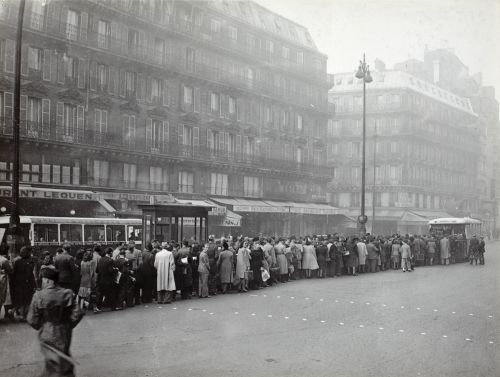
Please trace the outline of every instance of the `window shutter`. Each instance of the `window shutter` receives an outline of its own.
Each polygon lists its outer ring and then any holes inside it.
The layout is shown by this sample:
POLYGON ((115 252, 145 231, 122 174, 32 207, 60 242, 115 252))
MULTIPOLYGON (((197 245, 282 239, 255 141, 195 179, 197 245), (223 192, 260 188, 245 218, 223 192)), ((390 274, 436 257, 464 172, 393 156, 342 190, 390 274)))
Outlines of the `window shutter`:
POLYGON ((87 40, 88 20, 88 13, 84 12, 82 12, 80 16, 80 40, 85 41, 87 40))
POLYGON ((56 117, 56 125, 58 129, 59 132, 61 132, 64 125, 64 103, 62 102, 57 102, 56 117))
POLYGON ((72 177, 72 181, 73 185, 79 185, 80 183, 80 167, 76 166, 75 166, 72 168, 73 172, 72 177))
POLYGON ((119 90, 119 94, 121 97, 125 97, 125 72, 122 68, 119 73, 119 86, 120 86, 119 90))
POLYGON ((111 30, 111 48, 114 52, 115 51, 119 50, 120 36, 120 30, 119 25, 115 22, 111 22, 110 28, 111 30))
POLYGON ((241 135, 237 135, 236 138, 236 152, 238 155, 241 154, 241 135))
POLYGON ((91 61, 89 67, 89 73, 90 89, 94 91, 97 89, 97 64, 95 61, 91 61))
POLYGON ((146 145, 147 151, 151 151, 152 145, 154 144, 152 138, 152 120, 151 118, 147 118, 146 129, 146 145))
POLYGON ((219 150, 223 150, 224 148, 224 132, 219 132, 219 150))
POLYGON ((200 113, 200 103, 201 99, 200 92, 200 88, 198 87, 194 87, 194 99, 193 97, 194 103, 194 112, 200 113))
POLYGON ((65 27, 67 23, 67 18, 69 7, 63 5, 61 9, 59 23, 60 21, 60 27, 64 30, 60 30, 65 34, 66 32, 65 27))
POLYGON ((50 1, 48 2, 47 21, 47 27, 48 31, 59 33, 60 21, 59 23, 60 18, 61 6, 62 2, 56 1, 50 1))
POLYGON ((13 93, 11 92, 5 92, 4 95, 4 114, 5 118, 12 120, 13 118, 13 93))
POLYGON ((14 73, 15 65, 15 43, 13 40, 7 39, 5 43, 5 72, 12 73, 14 73))
POLYGON ((169 94, 168 81, 166 80, 163 81, 162 96, 162 102, 163 106, 169 106, 169 94))
POLYGON ((21 58, 21 75, 26 76, 28 75, 28 45, 23 43, 22 45, 21 58))
POLYGON ((144 79, 144 74, 140 73, 138 74, 137 75, 137 83, 136 96, 137 100, 142 101, 144 98, 142 90, 142 83, 144 79))
POLYGON ((51 51, 46 49, 44 51, 43 60, 43 64, 42 79, 46 81, 50 81, 51 79, 51 51))
POLYGON ((21 127, 26 127, 27 113, 27 96, 25 95, 21 95, 20 98, 20 117, 21 127))
POLYGON ((146 80, 146 98, 147 102, 152 102, 151 89, 151 77, 147 77, 146 80))
POLYGON ((112 66, 110 66, 109 69, 109 83, 108 90, 109 94, 114 95, 116 94, 116 83, 117 81, 115 76, 117 72, 116 68, 112 66))
POLYGON ((148 59, 148 61, 150 57, 145 53, 147 50, 147 46, 146 35, 144 31, 140 30, 139 33, 139 44, 137 53, 138 53, 139 58, 144 59, 148 59))
POLYGON ((193 146, 198 147, 199 145, 199 127, 193 127, 193 146))
POLYGON ((42 99, 42 138, 47 139, 49 138, 50 134, 50 99, 42 99))
POLYGON ((169 138, 169 122, 167 121, 163 121, 163 150, 166 151, 168 150, 169 138))
POLYGON ((58 56, 56 52, 57 51, 52 51, 50 55, 50 77, 51 81, 55 83, 57 82, 58 74, 58 56))
POLYGON ((58 66, 57 78, 57 82, 63 84, 65 83, 65 79, 64 74, 65 76, 64 67, 64 63, 63 56, 59 54, 58 58, 58 62, 57 66, 58 66))
POLYGON ((242 106, 242 102, 241 98, 237 98, 236 101, 236 113, 237 121, 241 121, 242 119, 242 112, 243 108, 242 106))
POLYGON ((79 58, 78 69, 78 88, 85 88, 85 79, 86 63, 85 59, 83 59, 79 58))
POLYGON ((184 144, 183 131, 184 133, 184 126, 181 124, 179 124, 177 129, 178 137, 178 144, 180 145, 184 144))
POLYGON ((80 105, 78 106, 77 107, 77 139, 79 142, 83 141, 84 127, 84 107, 80 105))

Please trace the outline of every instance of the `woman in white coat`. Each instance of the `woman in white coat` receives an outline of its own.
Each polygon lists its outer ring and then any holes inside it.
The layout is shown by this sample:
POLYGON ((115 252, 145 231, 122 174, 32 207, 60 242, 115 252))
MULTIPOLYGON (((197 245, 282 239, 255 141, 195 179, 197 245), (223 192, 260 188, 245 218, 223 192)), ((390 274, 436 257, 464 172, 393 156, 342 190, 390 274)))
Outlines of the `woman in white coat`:
POLYGON ((170 304, 176 291, 176 287, 174 278, 175 264, 174 257, 172 251, 172 247, 165 242, 162 246, 162 250, 155 255, 155 259, 154 266, 157 270, 157 281, 158 303, 163 304, 165 303, 170 304))
POLYGON ((309 239, 307 239, 307 240, 304 247, 303 245, 302 269, 306 271, 306 276, 307 278, 311 278, 311 271, 319 269, 319 264, 318 266, 315 248, 311 243, 309 239))

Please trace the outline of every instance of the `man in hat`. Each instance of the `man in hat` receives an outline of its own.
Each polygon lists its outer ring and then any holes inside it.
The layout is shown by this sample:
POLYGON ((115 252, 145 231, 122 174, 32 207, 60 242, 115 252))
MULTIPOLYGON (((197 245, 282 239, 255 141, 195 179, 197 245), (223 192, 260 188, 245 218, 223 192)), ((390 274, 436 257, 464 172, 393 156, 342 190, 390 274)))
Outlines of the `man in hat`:
POLYGON ((97 291, 96 308, 95 312, 97 313, 102 309, 104 298, 105 296, 107 305, 113 310, 116 310, 116 295, 117 289, 115 280, 118 270, 115 266, 113 259, 111 257, 114 250, 109 246, 105 251, 105 255, 101 257, 96 267, 97 279, 96 287, 97 291))
POLYGON ((78 273, 74 258, 70 254, 70 244, 65 243, 62 249, 62 253, 56 255, 54 259, 54 267, 58 270, 59 274, 59 285, 64 288, 71 289, 75 290, 75 284, 74 284, 76 276, 74 276, 78 273))
POLYGON ((45 367, 42 375, 47 376, 74 376, 74 362, 70 354, 70 348, 73 328, 77 325, 85 313, 80 310, 77 301, 71 289, 64 289, 57 284, 58 278, 58 271, 53 267, 49 266, 41 270, 42 278, 42 289, 34 294, 28 314, 27 321, 34 329, 39 330, 39 339, 42 353, 45 359, 45 367))
POLYGON ((139 275, 138 271, 142 263, 142 252, 134 246, 136 241, 130 240, 127 246, 125 257, 128 261, 130 269, 131 276, 134 282, 133 287, 134 297, 135 301, 135 305, 140 305, 141 301, 141 294, 142 282, 139 275))
POLYGON ((215 242, 215 238, 213 235, 209 235, 209 241, 208 246, 207 255, 209 259, 210 268, 208 282, 209 291, 209 295, 217 295, 217 268, 216 264, 219 257, 219 249, 215 242))

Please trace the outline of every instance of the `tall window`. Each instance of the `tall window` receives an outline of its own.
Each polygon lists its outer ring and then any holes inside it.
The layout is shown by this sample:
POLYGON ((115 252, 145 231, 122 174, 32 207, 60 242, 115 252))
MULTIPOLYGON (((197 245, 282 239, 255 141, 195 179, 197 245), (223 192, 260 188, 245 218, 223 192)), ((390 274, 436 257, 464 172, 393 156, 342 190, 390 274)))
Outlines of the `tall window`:
POLYGON ((29 47, 28 50, 28 68, 34 70, 40 71, 42 68, 43 54, 43 50, 38 48, 29 47))
POLYGON ((165 42, 164 40, 159 38, 155 38, 155 51, 154 49, 155 54, 154 58, 156 63, 159 64, 163 64, 164 62, 165 46, 165 42))
POLYGON ((237 39, 237 28, 232 26, 228 26, 228 30, 229 38, 232 40, 236 41, 237 39))
POLYGON ((139 42, 139 35, 138 31, 133 29, 129 29, 128 34, 128 51, 131 53, 136 53, 138 52, 139 42))
POLYGON ((260 179, 259 177, 244 176, 244 196, 249 197, 261 197, 260 179))
POLYGON ((135 142, 135 126, 136 128, 135 120, 135 116, 133 115, 124 114, 123 117, 123 138, 124 144, 129 146, 134 144, 135 142))
POLYGON ((229 96, 228 103, 228 110, 229 114, 233 116, 234 115, 236 114, 236 98, 231 96, 229 96))
POLYGON ((30 24, 31 28, 39 30, 43 30, 45 17, 46 15, 46 9, 47 9, 45 1, 33 1, 32 4, 32 11, 30 20, 30 24))
POLYGON ((227 196, 228 194, 228 176, 227 174, 215 173, 211 173, 211 182, 210 193, 213 195, 222 195, 227 196))
POLYGON ((220 95, 217 93, 212 92, 211 95, 211 111, 214 113, 220 114, 220 95))
POLYGON ((179 171, 178 180, 179 183, 178 187, 178 191, 184 193, 193 193, 194 191, 194 174, 190 172, 183 171, 179 171))
POLYGON ((290 57, 290 49, 287 47, 283 46, 282 49, 282 57, 285 59, 289 59, 290 57))
POLYGON ((29 137, 38 137, 39 126, 42 122, 42 108, 41 101, 39 98, 29 97, 27 99, 26 127, 27 131, 29 137))
POLYGON ((70 56, 66 56, 63 58, 64 68, 64 74, 66 78, 72 80, 72 79, 76 79, 78 76, 78 59, 70 56))
POLYGON ((190 72, 193 72, 195 68, 195 50, 191 48, 187 47, 186 48, 186 55, 185 60, 186 66, 186 70, 190 72))
POLYGON ((192 106, 193 102, 193 88, 189 86, 184 86, 183 91, 183 101, 185 106, 192 106))
POLYGON ((123 182, 125 187, 128 188, 134 188, 136 187, 137 177, 137 165, 133 164, 124 163, 123 174, 123 182))
POLYGON ((108 49, 110 45, 111 29, 110 23, 108 21, 100 20, 98 22, 98 46, 99 48, 108 49))
POLYGON ((108 75, 108 66, 104 64, 98 64, 97 67, 97 83, 98 89, 102 91, 106 91, 107 89, 108 75))
POLYGON ((214 33, 219 33, 220 31, 221 25, 220 21, 213 19, 211 21, 211 32, 214 33))
POLYGON ((73 136, 77 123, 77 107, 71 104, 65 103, 64 106, 64 117, 63 134, 66 136, 73 136))
POLYGON ((125 74, 125 87, 127 96, 130 96, 134 94, 136 89, 136 73, 134 72, 126 71, 125 74))
POLYGON ((304 64, 304 56, 303 52, 297 52, 297 64, 302 65, 304 64))
POLYGON ((151 189, 156 190, 168 189, 167 184, 167 179, 168 175, 166 171, 164 174, 162 167, 152 166, 150 168, 150 183, 151 189))
POLYGON ((109 173, 109 162, 107 161, 98 160, 94 160, 93 173, 94 180, 94 184, 100 186, 106 186, 108 181, 109 173))
POLYGON ((80 23, 80 15, 79 13, 75 11, 70 9, 67 14, 66 35, 67 38, 71 40, 77 40, 78 38, 79 29, 80 23))
POLYGON ((95 130, 96 136, 103 136, 106 134, 107 130, 107 115, 108 115, 106 110, 96 109, 95 110, 95 130))
POLYGON ((162 98, 162 80, 161 80, 157 78, 152 78, 151 81, 151 91, 150 95, 151 101, 156 103, 160 103, 162 98))
POLYGON ((151 132, 152 144, 151 142, 152 147, 158 150, 162 149, 164 143, 168 141, 168 136, 169 128, 168 122, 164 122, 153 118, 152 123, 152 128, 151 132))
POLYGON ((298 131, 302 131, 303 129, 303 119, 302 115, 297 115, 297 129, 298 131))

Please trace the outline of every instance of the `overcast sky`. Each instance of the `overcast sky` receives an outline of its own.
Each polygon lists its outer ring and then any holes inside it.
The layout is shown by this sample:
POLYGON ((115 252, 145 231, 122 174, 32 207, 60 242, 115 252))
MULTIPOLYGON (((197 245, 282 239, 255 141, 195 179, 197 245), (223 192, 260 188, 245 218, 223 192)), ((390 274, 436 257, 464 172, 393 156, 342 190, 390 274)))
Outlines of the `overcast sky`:
POLYGON ((426 45, 430 48, 453 48, 458 56, 469 69, 469 73, 483 72, 483 85, 493 85, 496 89, 496 98, 500 99, 500 0, 255 0, 260 4, 294 21, 307 27, 320 51, 328 55, 328 73, 354 71, 364 51, 371 65, 376 57, 385 62, 388 68, 392 68, 393 64, 411 57, 421 59, 426 45))

